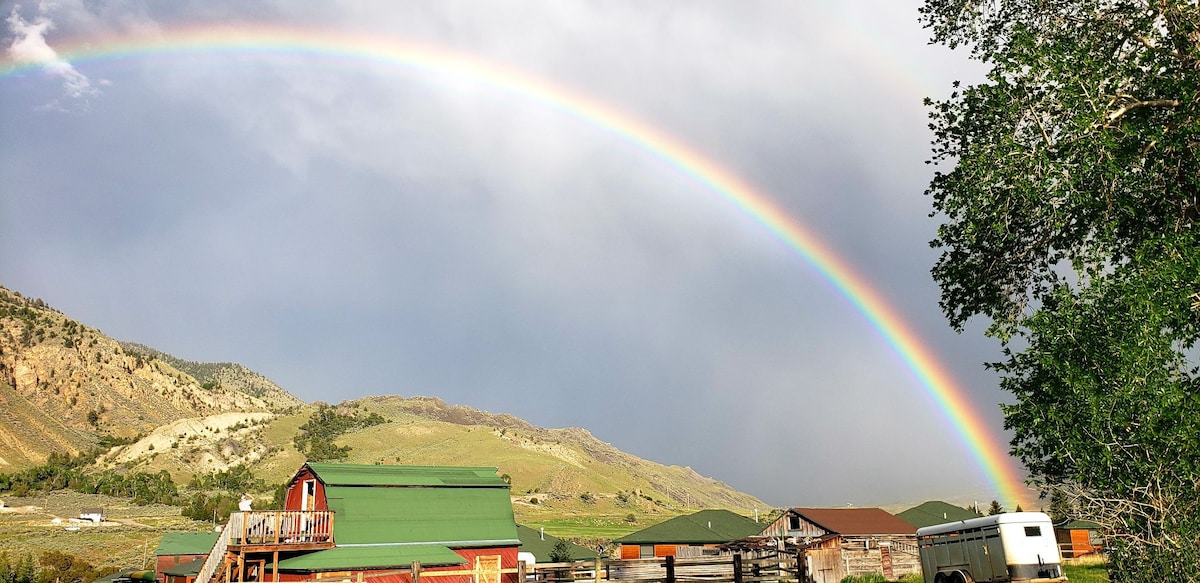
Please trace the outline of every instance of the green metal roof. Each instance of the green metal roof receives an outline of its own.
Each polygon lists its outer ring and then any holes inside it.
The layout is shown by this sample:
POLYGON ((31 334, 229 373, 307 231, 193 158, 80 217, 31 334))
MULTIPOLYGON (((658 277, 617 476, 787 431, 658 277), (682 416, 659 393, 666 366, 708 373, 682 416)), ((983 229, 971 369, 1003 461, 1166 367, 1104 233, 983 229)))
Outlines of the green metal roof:
POLYGON ((194 576, 198 574, 206 559, 200 558, 187 562, 178 564, 163 570, 163 575, 180 576, 194 576))
POLYGON ((682 543, 691 544, 708 544, 729 542, 760 534, 766 525, 756 522, 752 519, 729 511, 722 510, 703 510, 690 515, 680 516, 614 540, 615 543, 626 544, 682 543))
POLYGON ((461 548, 519 544, 508 487, 471 488, 327 486, 325 490, 329 508, 335 512, 333 540, 339 545, 394 543, 429 543, 461 548))
POLYGON ((384 465, 308 463, 307 465, 326 486, 429 486, 452 487, 491 487, 508 488, 508 484, 497 475, 497 468, 493 467, 404 466, 394 466, 384 465))
MULTIPOLYGON (((521 544, 518 550, 533 554, 537 561, 542 563, 549 562, 552 549, 561 539, 526 526, 516 525, 521 544)), ((569 541, 564 541, 567 545, 568 552, 571 560, 593 559, 599 556, 597 552, 569 541)))
POLYGON ((414 561, 418 561, 424 566, 434 566, 457 565, 467 563, 464 559, 445 546, 437 545, 382 545, 372 546, 339 547, 310 553, 279 561, 279 571, 317 571, 344 570, 366 568, 394 568, 409 567, 414 561))
POLYGON ((928 501, 895 515, 915 527, 919 528, 970 519, 979 517, 980 515, 970 510, 941 501, 928 501))
POLYGON ((189 555, 208 554, 221 534, 217 532, 187 532, 169 531, 164 533, 155 552, 156 555, 189 555))

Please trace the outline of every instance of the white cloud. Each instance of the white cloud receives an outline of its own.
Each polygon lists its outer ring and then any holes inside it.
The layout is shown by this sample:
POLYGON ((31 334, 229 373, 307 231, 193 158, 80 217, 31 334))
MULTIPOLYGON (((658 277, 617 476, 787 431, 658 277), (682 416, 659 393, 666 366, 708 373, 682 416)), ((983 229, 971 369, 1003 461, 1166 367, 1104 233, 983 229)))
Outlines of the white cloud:
MULTIPOLYGON (((62 59, 46 40, 46 34, 55 27, 53 20, 49 17, 48 12, 53 8, 52 4, 43 3, 39 5, 38 15, 29 22, 21 16, 19 5, 14 6, 7 19, 8 29, 14 38, 8 49, 10 57, 17 63, 39 64, 49 73, 62 79, 63 87, 67 98, 86 103, 87 98, 99 93, 87 76, 81 73, 66 60, 62 59)), ((50 106, 61 106, 55 102, 50 106)))

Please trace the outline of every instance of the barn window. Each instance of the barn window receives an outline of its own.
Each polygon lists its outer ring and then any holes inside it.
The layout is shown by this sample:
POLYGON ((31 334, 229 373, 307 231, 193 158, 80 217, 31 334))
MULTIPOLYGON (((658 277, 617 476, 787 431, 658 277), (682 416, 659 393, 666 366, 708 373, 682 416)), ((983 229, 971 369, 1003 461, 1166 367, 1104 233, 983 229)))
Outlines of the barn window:
POLYGON ((1024 528, 1026 536, 1031 537, 1037 536, 1041 536, 1040 526, 1026 526, 1024 528))
POLYGON ((788 520, 788 530, 798 530, 801 528, 801 524, 800 517, 796 515, 789 515, 788 520))
POLYGON ((640 549, 639 558, 652 558, 655 556, 654 551, 654 545, 640 545, 640 549))

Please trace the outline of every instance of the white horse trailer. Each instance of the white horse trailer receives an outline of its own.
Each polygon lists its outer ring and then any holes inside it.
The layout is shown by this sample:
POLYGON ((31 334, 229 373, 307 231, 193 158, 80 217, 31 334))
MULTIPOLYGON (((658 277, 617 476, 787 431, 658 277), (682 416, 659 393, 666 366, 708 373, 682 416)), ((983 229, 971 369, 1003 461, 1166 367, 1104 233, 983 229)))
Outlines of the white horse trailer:
POLYGON ((1060 555, 1050 518, 1042 512, 1018 512, 1000 514, 926 527, 917 530, 917 539, 925 583, 989 583, 1012 582, 1045 583, 1067 581, 1062 571, 1060 555))

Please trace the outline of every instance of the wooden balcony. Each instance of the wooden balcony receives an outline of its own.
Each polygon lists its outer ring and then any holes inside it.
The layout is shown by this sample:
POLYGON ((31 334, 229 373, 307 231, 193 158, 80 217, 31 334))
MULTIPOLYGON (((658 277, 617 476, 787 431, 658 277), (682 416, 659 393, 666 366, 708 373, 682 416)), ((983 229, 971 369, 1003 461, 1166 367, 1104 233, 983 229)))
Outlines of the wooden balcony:
POLYGON ((228 549, 233 552, 253 552, 279 550, 293 551, 326 549, 334 547, 333 534, 334 513, 330 511, 255 511, 231 513, 227 529, 229 533, 228 549))

